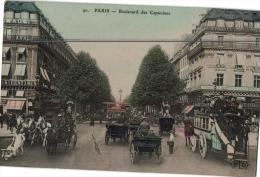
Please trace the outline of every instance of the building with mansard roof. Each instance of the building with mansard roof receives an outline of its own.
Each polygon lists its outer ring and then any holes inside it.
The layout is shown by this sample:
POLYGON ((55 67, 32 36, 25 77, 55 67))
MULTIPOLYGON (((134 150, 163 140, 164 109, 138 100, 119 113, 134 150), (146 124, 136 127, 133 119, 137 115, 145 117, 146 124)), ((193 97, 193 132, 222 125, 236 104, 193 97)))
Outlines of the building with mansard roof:
POLYGON ((32 113, 36 110, 46 112, 49 106, 50 107, 54 108, 55 102, 57 103, 56 95, 57 87, 55 82, 59 75, 63 74, 72 61, 76 60, 76 54, 57 31, 50 23, 39 8, 32 2, 6 1, 4 9, 4 25, 2 63, 1 99, 1 105, 4 111, 12 111, 22 113, 32 113))
MULTIPOLYGON (((186 86, 185 91, 180 98, 179 102, 183 105, 191 104, 201 99, 203 95, 216 95, 223 93, 227 95, 242 97, 247 103, 259 102, 260 94, 260 12, 258 11, 235 10, 223 9, 210 9, 202 18, 199 23, 193 31, 189 42, 186 43, 173 55, 172 62, 175 66, 180 78, 186 82, 186 86)), ((259 111, 253 110, 252 113, 259 115, 259 111)))

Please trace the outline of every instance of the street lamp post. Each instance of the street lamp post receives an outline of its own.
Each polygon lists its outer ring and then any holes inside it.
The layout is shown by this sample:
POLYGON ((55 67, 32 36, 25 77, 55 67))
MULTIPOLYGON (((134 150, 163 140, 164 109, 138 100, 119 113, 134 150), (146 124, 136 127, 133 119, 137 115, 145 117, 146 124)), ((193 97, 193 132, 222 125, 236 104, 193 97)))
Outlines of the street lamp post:
POLYGON ((119 102, 121 103, 122 92, 123 92, 121 88, 119 90, 119 102))

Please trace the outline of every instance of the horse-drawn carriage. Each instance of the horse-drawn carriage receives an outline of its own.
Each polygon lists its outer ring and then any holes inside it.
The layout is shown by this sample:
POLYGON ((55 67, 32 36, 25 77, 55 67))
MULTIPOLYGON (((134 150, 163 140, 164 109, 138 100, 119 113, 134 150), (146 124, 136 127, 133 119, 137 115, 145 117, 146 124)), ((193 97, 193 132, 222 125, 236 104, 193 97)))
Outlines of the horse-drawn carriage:
POLYGON ((71 150, 75 148, 77 141, 77 137, 75 121, 73 120, 71 116, 63 116, 59 115, 57 119, 54 121, 53 122, 52 127, 49 128, 46 137, 46 141, 45 145, 48 155, 53 155, 57 150, 57 148, 63 149, 65 153, 67 150, 71 150))
POLYGON ((242 104, 234 104, 230 101, 223 101, 218 98, 213 98, 210 102, 196 103, 194 106, 194 117, 193 121, 194 129, 194 134, 191 138, 191 149, 194 153, 198 148, 202 158, 205 158, 210 149, 213 152, 224 154, 232 166, 239 165, 239 168, 246 168, 248 165, 248 135, 249 129, 247 123, 248 116, 244 113, 243 109, 237 109, 242 104))
POLYGON ((130 140, 130 151, 131 161, 133 164, 137 162, 137 160, 138 156, 144 153, 148 153, 150 158, 151 158, 152 154, 154 154, 157 158, 157 160, 160 164, 161 160, 162 149, 161 146, 161 139, 160 137, 155 135, 155 134, 151 129, 150 131, 150 126, 148 122, 144 121, 142 121, 138 127, 138 128, 130 140))
POLYGON ((126 115, 126 110, 124 106, 125 105, 116 104, 112 104, 112 106, 108 108, 107 109, 107 120, 106 127, 107 129, 105 135, 105 144, 108 145, 110 139, 113 139, 114 143, 116 139, 125 140, 123 141, 128 142, 128 136, 129 138, 128 129, 128 118, 126 115))
POLYGON ((175 132, 175 128, 174 123, 175 125, 175 119, 172 117, 160 117, 159 120, 159 133, 160 137, 163 133, 163 132, 167 132, 168 133, 172 131, 175 132))
POLYGON ((108 145, 110 139, 113 139, 114 143, 116 139, 125 140, 123 141, 128 142, 128 125, 125 123, 123 122, 111 121, 106 124, 106 126, 107 130, 105 136, 105 144, 108 145))

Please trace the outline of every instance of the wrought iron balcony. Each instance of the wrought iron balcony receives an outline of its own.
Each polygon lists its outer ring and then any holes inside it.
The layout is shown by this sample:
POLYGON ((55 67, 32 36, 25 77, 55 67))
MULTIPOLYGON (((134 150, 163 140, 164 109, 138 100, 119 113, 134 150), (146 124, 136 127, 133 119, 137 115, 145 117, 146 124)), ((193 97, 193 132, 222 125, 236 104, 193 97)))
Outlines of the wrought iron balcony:
POLYGON ((13 41, 17 42, 22 41, 27 41, 32 42, 39 41, 40 39, 40 37, 39 36, 25 35, 4 35, 3 38, 4 41, 10 41, 15 42, 13 41))
POLYGON ((38 83, 40 83, 36 80, 13 80, 9 79, 11 80, 2 79, 1 84, 2 87, 7 86, 11 86, 15 87, 19 86, 28 87, 34 87, 38 86, 38 83))
POLYGON ((237 27, 228 27, 212 26, 201 26, 197 28, 193 34, 194 35, 192 40, 196 40, 197 36, 198 37, 206 31, 219 32, 231 32, 236 33, 234 32, 240 33, 238 32, 251 33, 260 33, 260 28, 248 27, 241 27, 243 28, 237 27))
MULTIPOLYGON (((241 86, 243 87, 227 86, 216 86, 216 90, 219 91, 232 91, 249 92, 259 92, 260 94, 260 88, 250 87, 245 87, 241 86)), ((199 86, 191 87, 189 88, 185 88, 186 93, 187 92, 191 92, 201 90, 215 90, 215 87, 212 85, 201 85, 199 86)))
POLYGON ((254 42, 238 42, 222 41, 224 42, 216 41, 203 41, 198 44, 192 49, 189 51, 188 56, 191 57, 195 55, 204 49, 211 49, 228 50, 234 50, 251 51, 260 51, 260 45, 258 45, 254 42))

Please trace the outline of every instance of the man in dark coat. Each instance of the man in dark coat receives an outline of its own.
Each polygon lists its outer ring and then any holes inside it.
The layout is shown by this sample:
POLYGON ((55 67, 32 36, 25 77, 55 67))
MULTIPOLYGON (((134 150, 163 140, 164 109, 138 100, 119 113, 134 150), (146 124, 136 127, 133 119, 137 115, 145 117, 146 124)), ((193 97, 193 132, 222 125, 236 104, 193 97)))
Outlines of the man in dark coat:
POLYGON ((16 128, 17 124, 16 115, 14 114, 11 116, 10 123, 9 122, 10 126, 11 133, 13 133, 13 128, 16 128))
POLYGON ((4 118, 3 114, 1 112, 0 115, 0 122, 1 128, 3 128, 4 118))

